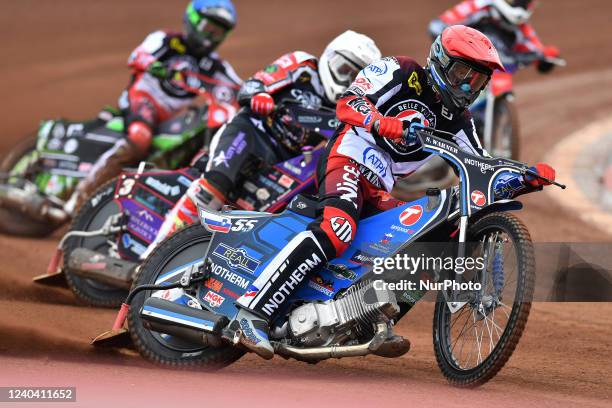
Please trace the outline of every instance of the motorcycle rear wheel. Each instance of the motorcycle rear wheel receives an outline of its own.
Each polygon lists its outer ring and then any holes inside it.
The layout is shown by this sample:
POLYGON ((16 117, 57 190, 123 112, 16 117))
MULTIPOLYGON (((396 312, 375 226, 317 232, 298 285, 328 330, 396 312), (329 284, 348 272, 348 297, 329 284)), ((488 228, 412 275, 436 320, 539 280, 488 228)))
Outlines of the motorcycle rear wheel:
MULTIPOLYGON (((535 261, 533 245, 529 233, 520 220, 511 214, 498 212, 486 215, 470 226, 468 232, 469 242, 485 241, 484 237, 495 236, 494 240, 489 242, 497 243, 498 237, 506 244, 510 242, 514 248, 514 257, 502 256, 502 268, 503 286, 493 298, 492 306, 483 307, 485 295, 477 304, 468 303, 452 315, 441 292, 436 303, 433 322, 433 342, 437 363, 449 383, 457 387, 470 388, 482 385, 494 377, 510 358, 522 335, 529 315, 535 282, 535 261), (475 348, 469 349, 469 355, 463 352, 466 340, 475 334, 475 348), (514 263, 516 270, 516 277, 510 278, 508 263, 514 263), (506 289, 511 281, 515 281, 516 288, 506 289), (500 319, 505 321, 505 326, 502 330, 500 319), (459 348, 460 339, 464 335, 463 342, 459 348), (510 295, 512 299, 505 299, 505 295, 510 295), (496 311, 499 318, 496 322, 496 311), (472 358, 476 361, 472 365, 472 358)), ((494 268, 487 265, 488 284, 495 285, 494 268)))
MULTIPOLYGON (((112 308, 120 306, 127 295, 127 290, 108 285, 97 281, 79 276, 69 269, 67 265, 71 252, 78 248, 85 248, 107 255, 109 246, 106 237, 96 236, 98 237, 71 237, 64 243, 64 273, 68 286, 80 302, 91 306, 112 308)), ((114 178, 97 189, 80 208, 71 225, 69 231, 91 231, 101 228, 109 217, 120 212, 120 208, 114 200, 114 193, 118 178, 114 178)))
MULTIPOLYGON (((130 334, 134 344, 142 356, 146 359, 157 365, 178 369, 196 369, 215 370, 230 365, 244 355, 244 351, 228 345, 220 347, 207 347, 199 345, 190 344, 184 340, 152 331, 144 327, 140 315, 141 309, 146 298, 152 296, 152 291, 144 291, 135 296, 130 305, 128 316, 128 325, 130 334)), ((179 231, 160 243, 154 252, 144 261, 139 270, 132 288, 145 284, 153 284, 162 274, 193 261, 202 258, 210 242, 211 235, 201 224, 192 224, 179 231)), ((179 281, 180 274, 167 282, 179 281)))
MULTIPOLYGON (((57 229, 59 225, 49 222, 34 220, 26 215, 14 210, 0 207, 0 232, 18 236, 37 237, 43 237, 47 236, 57 229)), ((7 173, 11 172, 22 160, 26 160, 28 156, 36 151, 37 138, 37 134, 31 134, 26 137, 17 144, 0 163, 0 172, 7 173)))

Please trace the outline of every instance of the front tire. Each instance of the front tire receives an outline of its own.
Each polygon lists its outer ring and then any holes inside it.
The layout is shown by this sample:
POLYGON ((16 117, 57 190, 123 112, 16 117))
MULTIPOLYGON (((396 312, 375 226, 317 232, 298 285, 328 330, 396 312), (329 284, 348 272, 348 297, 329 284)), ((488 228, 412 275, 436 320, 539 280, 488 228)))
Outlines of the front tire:
MULTIPOLYGON (((471 225, 468 231, 469 242, 481 241, 484 247, 494 248, 493 256, 487 264, 485 270, 486 277, 478 281, 483 282, 484 290, 476 292, 480 297, 474 302, 470 302, 452 315, 440 292, 435 308, 433 324, 433 342, 437 362, 443 374, 452 385, 466 388, 479 386, 493 378, 509 359, 516 347, 522 335, 529 315, 535 280, 535 262, 533 245, 529 233, 520 220, 511 214, 498 212, 486 215, 471 225), (477 347, 464 351, 466 339, 475 333, 477 347), (514 246, 514 257, 503 256, 508 242, 514 246), (501 268, 493 265, 497 255, 500 250, 501 268), (514 278, 509 264, 515 264, 516 273, 514 278), (501 320, 505 320, 505 327, 501 327, 501 320), (515 287, 509 287, 510 282, 515 282, 515 287), (465 336, 460 346, 460 339, 465 336), (496 320, 496 312, 500 320, 496 320), (498 240, 504 244, 498 244, 498 240)), ((480 271, 474 275, 480 279, 480 271)))
MULTIPOLYGON (((216 348, 190 344, 183 340, 152 331, 144 327, 140 315, 145 299, 152 295, 153 291, 144 291, 135 296, 130 305, 128 316, 128 325, 130 334, 134 344, 143 357, 155 364, 176 369, 186 369, 197 368, 211 370, 219 369, 231 364, 240 358, 245 352, 229 345, 216 348)), ((201 224, 193 224, 179 231, 160 243, 153 253, 147 258, 141 266, 132 288, 145 284, 154 284, 160 276, 183 265, 202 259, 210 243, 211 235, 201 224)), ((179 281, 181 274, 168 279, 167 282, 179 281)))
MULTIPOLYGON (((77 248, 85 248, 107 255, 109 250, 108 237, 97 236, 95 237, 73 237, 68 239, 64 245, 64 273, 68 286, 80 302, 93 306, 110 308, 119 306, 127 296, 127 290, 107 285, 93 280, 76 275, 67 265, 67 261, 73 251, 77 248)), ((91 231, 101 228, 109 217, 120 212, 120 207, 114 199, 117 177, 97 189, 80 208, 71 225, 69 231, 91 231)))

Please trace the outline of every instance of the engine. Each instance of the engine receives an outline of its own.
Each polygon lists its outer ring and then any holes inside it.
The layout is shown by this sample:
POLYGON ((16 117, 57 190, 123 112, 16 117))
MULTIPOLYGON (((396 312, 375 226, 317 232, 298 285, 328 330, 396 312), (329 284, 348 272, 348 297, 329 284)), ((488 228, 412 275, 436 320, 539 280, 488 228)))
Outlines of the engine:
POLYGON ((371 331, 376 323, 382 321, 386 322, 393 318, 400 310, 393 291, 375 289, 372 282, 366 282, 352 286, 340 299, 321 302, 314 302, 305 304, 292 311, 288 319, 288 335, 299 345, 305 347, 317 347, 340 343, 371 331))

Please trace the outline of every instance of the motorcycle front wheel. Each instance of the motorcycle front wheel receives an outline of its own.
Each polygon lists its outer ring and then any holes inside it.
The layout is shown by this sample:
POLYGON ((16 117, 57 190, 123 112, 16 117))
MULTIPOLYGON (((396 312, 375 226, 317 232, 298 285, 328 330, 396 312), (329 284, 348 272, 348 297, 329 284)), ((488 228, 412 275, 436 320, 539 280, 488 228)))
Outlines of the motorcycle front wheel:
POLYGON ((486 215, 471 225, 468 231, 468 242, 477 243, 471 256, 476 257, 480 256, 484 259, 485 269, 464 273, 464 279, 481 284, 482 289, 473 292, 472 301, 468 302, 455 313, 451 312, 441 292, 438 297, 435 308, 433 324, 433 342, 437 363, 443 374, 452 385, 467 388, 482 385, 494 377, 510 358, 522 335, 529 315, 535 280, 535 261, 533 245, 529 233, 521 221, 512 214, 499 212, 486 215))

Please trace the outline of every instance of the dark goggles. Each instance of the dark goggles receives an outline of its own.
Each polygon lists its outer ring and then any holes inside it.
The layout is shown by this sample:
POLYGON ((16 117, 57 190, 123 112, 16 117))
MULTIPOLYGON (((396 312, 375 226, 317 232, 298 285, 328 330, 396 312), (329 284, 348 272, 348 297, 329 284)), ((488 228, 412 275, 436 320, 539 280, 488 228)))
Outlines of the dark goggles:
POLYGON ((218 43, 222 42, 230 31, 224 26, 218 23, 211 19, 206 18, 202 18, 199 22, 195 27, 194 34, 203 42, 208 41, 214 43, 218 43))

